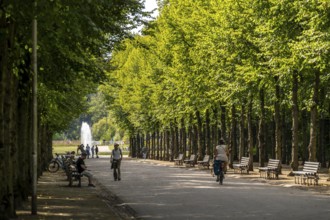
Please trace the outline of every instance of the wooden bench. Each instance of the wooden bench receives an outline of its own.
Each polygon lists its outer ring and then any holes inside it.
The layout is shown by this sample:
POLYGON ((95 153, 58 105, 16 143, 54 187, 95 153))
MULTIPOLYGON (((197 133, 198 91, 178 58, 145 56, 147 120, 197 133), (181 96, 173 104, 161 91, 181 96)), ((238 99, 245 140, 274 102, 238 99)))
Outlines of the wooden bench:
POLYGON ((210 166, 210 155, 205 155, 203 159, 204 160, 198 161, 197 162, 198 166, 203 168, 207 167, 208 170, 210 166))
POLYGON ((178 158, 175 158, 174 161, 174 165, 183 165, 183 154, 180 153, 178 156, 178 158))
POLYGON ((243 170, 246 170, 247 172, 247 174, 249 174, 249 170, 250 158, 248 157, 242 157, 240 161, 241 162, 237 164, 233 164, 234 172, 234 174, 236 170, 240 170, 241 174, 243 170))
POLYGON ((259 168, 260 177, 262 177, 262 173, 265 173, 264 178, 267 179, 274 177, 277 179, 279 178, 280 166, 280 160, 273 159, 269 159, 269 161, 267 165, 267 167, 259 167, 258 170, 259 168))
POLYGON ((292 172, 294 176, 295 180, 295 183, 300 183, 306 185, 306 180, 309 187, 313 180, 313 183, 314 185, 318 185, 318 183, 319 177, 317 173, 318 173, 320 167, 320 163, 318 162, 305 161, 303 168, 301 171, 294 171, 292 172))
POLYGON ((73 183, 73 180, 77 180, 78 181, 78 185, 76 186, 81 187, 81 177, 84 176, 80 173, 78 171, 75 165, 70 165, 69 168, 68 178, 69 182, 69 186, 71 187, 73 183))
POLYGON ((195 154, 191 154, 190 158, 186 160, 183 161, 186 166, 195 166, 196 156, 195 154))

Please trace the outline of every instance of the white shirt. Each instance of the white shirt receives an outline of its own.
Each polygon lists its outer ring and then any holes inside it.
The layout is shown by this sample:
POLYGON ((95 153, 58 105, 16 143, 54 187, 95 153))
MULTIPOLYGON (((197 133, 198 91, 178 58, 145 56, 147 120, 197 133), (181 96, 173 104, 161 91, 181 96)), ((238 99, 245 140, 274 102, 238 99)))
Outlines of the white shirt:
POLYGON ((115 148, 112 152, 113 156, 112 154, 112 158, 117 160, 121 158, 121 150, 118 148, 116 151, 115 148))
POLYGON ((223 161, 228 162, 228 158, 226 153, 227 151, 227 146, 225 145, 217 145, 216 147, 217 153, 216 160, 220 160, 223 161))

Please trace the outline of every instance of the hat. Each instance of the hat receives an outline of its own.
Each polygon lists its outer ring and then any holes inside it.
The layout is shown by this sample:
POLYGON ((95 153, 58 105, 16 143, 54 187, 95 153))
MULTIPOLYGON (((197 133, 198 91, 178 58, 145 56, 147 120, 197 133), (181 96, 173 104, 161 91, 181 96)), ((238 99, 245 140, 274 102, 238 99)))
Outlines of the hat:
POLYGON ((119 144, 117 143, 115 143, 114 146, 119 146, 119 144))

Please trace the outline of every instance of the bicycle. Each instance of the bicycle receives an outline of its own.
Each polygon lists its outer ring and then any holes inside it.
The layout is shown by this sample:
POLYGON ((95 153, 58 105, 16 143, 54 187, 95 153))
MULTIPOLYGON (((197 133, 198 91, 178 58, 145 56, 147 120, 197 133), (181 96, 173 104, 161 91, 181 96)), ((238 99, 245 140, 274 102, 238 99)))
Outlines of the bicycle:
POLYGON ((225 177, 224 172, 224 166, 225 162, 224 161, 216 160, 214 162, 215 172, 216 177, 217 175, 217 181, 219 181, 219 184, 222 185, 223 185, 223 181, 225 177))
POLYGON ((54 173, 58 171, 60 167, 64 169, 65 167, 65 166, 64 162, 62 158, 59 154, 55 153, 56 157, 52 159, 49 163, 47 168, 49 172, 54 173))

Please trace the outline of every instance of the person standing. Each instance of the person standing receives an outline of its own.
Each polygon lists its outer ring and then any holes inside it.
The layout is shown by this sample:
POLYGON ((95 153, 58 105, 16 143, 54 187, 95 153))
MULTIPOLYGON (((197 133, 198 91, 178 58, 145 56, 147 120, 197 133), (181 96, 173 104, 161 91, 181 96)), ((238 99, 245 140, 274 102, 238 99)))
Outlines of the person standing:
POLYGON ((90 146, 87 144, 86 148, 87 158, 88 160, 90 157, 90 146))
POLYGON ((142 153, 143 159, 146 159, 147 157, 148 149, 145 145, 142 149, 142 153))
POLYGON ((94 158, 94 154, 95 150, 94 144, 91 148, 92 158, 94 158))
POLYGON ((115 181, 120 181, 121 179, 121 169, 120 171, 121 161, 123 157, 122 152, 123 151, 119 148, 119 144, 115 143, 114 145, 114 149, 112 151, 111 158, 110 156, 111 169, 113 169, 113 176, 115 181))
POLYGON ((97 145, 96 144, 95 149, 96 158, 99 158, 98 154, 99 150, 97 145))
POLYGON ((84 151, 78 159, 76 163, 77 171, 88 178, 89 183, 88 186, 95 187, 94 183, 93 182, 93 175, 87 170, 87 166, 85 164, 84 160, 86 159, 87 153, 85 152, 84 151))
POLYGON ((81 154, 83 153, 87 153, 86 152, 84 148, 84 145, 82 144, 80 145, 78 145, 77 150, 77 156, 80 150, 81 154))

